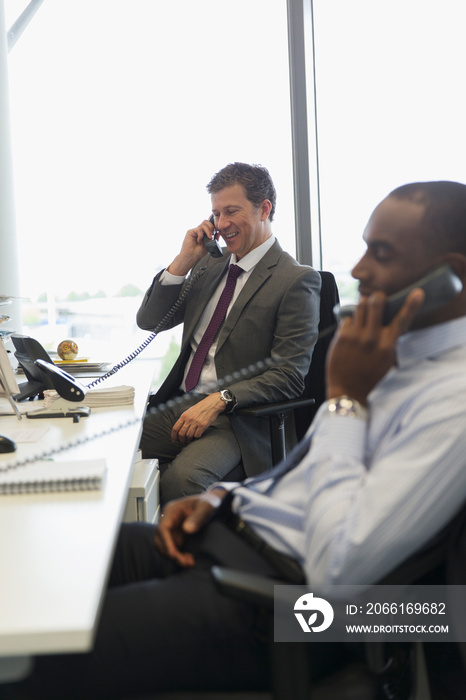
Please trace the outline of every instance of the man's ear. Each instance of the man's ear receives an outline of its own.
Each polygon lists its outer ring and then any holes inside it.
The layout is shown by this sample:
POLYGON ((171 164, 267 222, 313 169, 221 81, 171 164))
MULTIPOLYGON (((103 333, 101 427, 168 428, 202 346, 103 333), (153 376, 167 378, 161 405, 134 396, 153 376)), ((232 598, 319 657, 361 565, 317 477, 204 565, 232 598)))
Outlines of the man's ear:
POLYGON ((262 202, 261 207, 261 220, 264 221, 268 218, 272 209, 272 203, 267 199, 266 199, 262 202))

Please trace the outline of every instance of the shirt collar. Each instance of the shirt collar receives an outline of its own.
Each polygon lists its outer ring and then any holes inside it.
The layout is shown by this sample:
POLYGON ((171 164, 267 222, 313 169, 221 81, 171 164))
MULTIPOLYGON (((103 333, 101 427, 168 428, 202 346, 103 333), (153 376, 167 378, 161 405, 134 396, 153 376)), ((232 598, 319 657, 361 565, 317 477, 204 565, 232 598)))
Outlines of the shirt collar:
POLYGON ((466 317, 462 317, 445 323, 433 325, 426 328, 409 332, 405 334, 398 339, 396 351, 397 357, 397 363, 400 368, 405 368, 413 365, 422 360, 434 357, 459 346, 466 345, 466 317))
POLYGON ((275 242, 275 237, 272 235, 263 243, 248 253, 239 261, 237 261, 236 254, 232 254, 230 260, 230 264, 237 264, 246 272, 250 271, 257 264, 273 245, 275 242))

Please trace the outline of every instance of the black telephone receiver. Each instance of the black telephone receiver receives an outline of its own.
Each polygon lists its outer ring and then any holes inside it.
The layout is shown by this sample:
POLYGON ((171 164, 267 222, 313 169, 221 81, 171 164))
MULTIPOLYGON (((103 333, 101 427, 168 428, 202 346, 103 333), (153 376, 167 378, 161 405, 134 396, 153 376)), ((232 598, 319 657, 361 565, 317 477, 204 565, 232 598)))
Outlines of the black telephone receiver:
POLYGON ((87 392, 87 388, 74 377, 62 369, 51 362, 44 361, 43 359, 37 359, 34 364, 41 369, 51 380, 55 389, 60 396, 72 402, 78 402, 83 400, 87 392))
MULTIPOLYGON (((209 254, 213 257, 218 258, 223 256, 223 252, 221 247, 215 237, 211 239, 204 233, 204 244, 209 254)), ((214 226, 214 216, 212 215, 209 220, 214 226)), ((214 235, 214 237, 216 233, 216 229, 214 235)))
MULTIPOLYGON (((419 315, 426 314, 442 306, 450 301, 461 292, 463 286, 461 281, 449 265, 443 265, 429 272, 415 283, 389 297, 386 302, 383 319, 383 324, 388 325, 401 308, 407 297, 414 289, 421 288, 425 291, 425 299, 417 314, 419 315)), ((356 307, 354 304, 341 307, 335 307, 334 312, 339 321, 347 317, 353 315, 356 307)))

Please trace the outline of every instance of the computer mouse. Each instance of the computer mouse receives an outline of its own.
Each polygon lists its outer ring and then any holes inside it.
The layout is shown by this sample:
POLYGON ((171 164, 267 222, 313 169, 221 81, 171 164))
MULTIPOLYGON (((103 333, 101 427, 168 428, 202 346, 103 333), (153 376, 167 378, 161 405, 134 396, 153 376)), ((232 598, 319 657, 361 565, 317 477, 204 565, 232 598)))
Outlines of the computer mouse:
POLYGON ((5 453, 9 453, 14 452, 17 448, 15 442, 11 439, 3 435, 0 435, 0 454, 5 453))

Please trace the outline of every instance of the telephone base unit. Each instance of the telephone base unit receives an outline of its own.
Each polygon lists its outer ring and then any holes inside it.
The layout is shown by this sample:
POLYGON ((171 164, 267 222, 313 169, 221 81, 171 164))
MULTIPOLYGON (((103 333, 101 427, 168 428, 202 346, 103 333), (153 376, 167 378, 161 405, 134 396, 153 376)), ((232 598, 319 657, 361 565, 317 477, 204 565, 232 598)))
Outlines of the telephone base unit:
POLYGON ((123 522, 128 522, 141 521, 155 524, 158 518, 159 512, 159 479, 160 477, 157 459, 142 459, 134 464, 133 472, 123 522))

